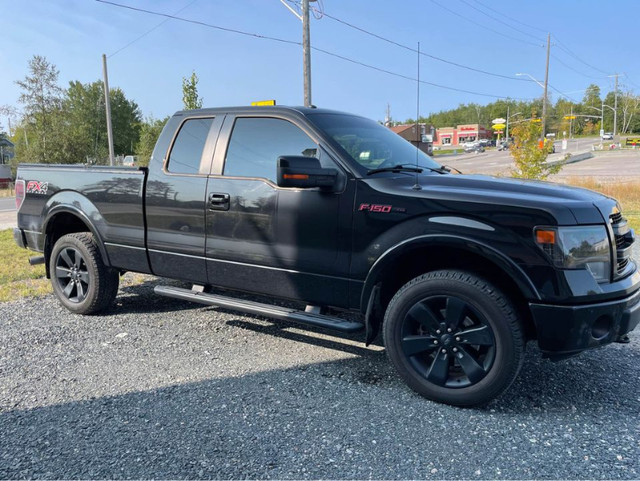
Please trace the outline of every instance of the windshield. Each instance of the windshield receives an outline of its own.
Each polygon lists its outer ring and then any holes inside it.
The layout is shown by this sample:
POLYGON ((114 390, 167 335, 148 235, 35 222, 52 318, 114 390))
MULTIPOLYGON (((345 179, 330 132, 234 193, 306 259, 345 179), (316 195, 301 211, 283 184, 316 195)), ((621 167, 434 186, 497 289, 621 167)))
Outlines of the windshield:
POLYGON ((321 129, 327 133, 356 164, 364 175, 370 170, 401 165, 409 167, 416 167, 416 150, 417 152, 417 166, 429 169, 440 169, 441 165, 436 162, 424 152, 417 150, 415 146, 389 129, 372 120, 356 116, 341 114, 309 114, 308 118, 321 129))

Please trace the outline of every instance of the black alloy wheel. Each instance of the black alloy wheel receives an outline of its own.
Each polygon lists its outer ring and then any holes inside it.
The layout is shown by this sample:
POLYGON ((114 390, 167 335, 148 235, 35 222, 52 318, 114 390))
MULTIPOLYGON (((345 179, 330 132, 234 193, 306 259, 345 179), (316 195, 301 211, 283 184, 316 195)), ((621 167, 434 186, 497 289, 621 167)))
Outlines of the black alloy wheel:
POLYGON ((411 307, 405 316, 402 328, 402 348, 413 367, 429 381, 439 386, 445 386, 449 388, 460 388, 469 386, 482 380, 493 366, 496 355, 495 339, 490 325, 483 315, 473 306, 457 296, 432 296, 418 302, 411 307))
POLYGON ((85 260, 77 249, 72 247, 66 247, 59 252, 56 259, 55 270, 55 277, 61 289, 62 293, 70 302, 77 303, 84 301, 89 290, 91 279, 85 260))
POLYGON ((119 271, 105 265, 95 238, 90 232, 78 232, 64 235, 57 240, 54 245, 48 260, 51 279, 53 290, 61 303, 70 311, 80 314, 93 314, 105 309, 111 304, 117 294, 119 282, 119 271))
POLYGON ((516 378, 524 357, 525 340, 521 323, 509 299, 493 285, 469 272, 442 270, 423 274, 401 287, 388 305, 383 323, 384 344, 389 358, 399 374, 411 388, 428 399, 457 406, 472 406, 485 404, 503 393, 516 378))

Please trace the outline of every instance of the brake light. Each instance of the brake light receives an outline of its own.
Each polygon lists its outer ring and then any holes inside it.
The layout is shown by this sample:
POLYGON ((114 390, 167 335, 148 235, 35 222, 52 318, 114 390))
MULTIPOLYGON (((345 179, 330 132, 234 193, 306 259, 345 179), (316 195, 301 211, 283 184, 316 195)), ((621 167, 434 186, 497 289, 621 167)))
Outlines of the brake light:
POLYGON ((23 180, 16 180, 15 185, 15 198, 16 210, 18 211, 20 208, 24 200, 25 194, 25 181, 23 180))

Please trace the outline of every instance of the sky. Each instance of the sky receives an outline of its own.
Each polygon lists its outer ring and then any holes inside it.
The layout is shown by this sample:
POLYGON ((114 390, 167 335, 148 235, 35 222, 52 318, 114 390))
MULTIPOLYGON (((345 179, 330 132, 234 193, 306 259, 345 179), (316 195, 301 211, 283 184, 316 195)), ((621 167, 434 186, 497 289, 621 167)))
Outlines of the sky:
MULTIPOLYGON (((620 88, 640 91, 640 64, 637 60, 637 0, 526 0, 493 2, 489 0, 324 0, 311 3, 317 13, 311 20, 311 38, 312 50, 312 104, 383 120, 388 104, 394 121, 416 117, 418 60, 420 77, 419 112, 421 116, 471 102, 485 104, 502 97, 529 99, 543 95, 540 86, 515 73, 526 73, 544 82, 547 32, 551 34, 550 93, 554 100, 563 95, 579 102, 588 84, 595 83, 605 92, 613 90, 614 79, 608 75, 619 73, 620 88), (418 42, 423 55, 417 56, 418 42)), ((188 22, 124 8, 95 0, 0 0, 3 17, 0 54, 0 104, 20 108, 17 81, 27 76, 29 59, 34 55, 43 55, 60 70, 59 84, 65 88, 70 81, 92 82, 102 78, 102 53, 108 56, 109 85, 121 88, 127 97, 137 102, 144 117, 162 118, 182 108, 182 79, 195 71, 199 79, 198 89, 206 107, 247 105, 256 100, 275 99, 279 105, 303 105, 302 46, 302 23, 278 0, 108 0, 114 3, 174 16, 193 21, 188 22), (295 42, 288 43, 236 33, 213 26, 295 42)), ((0 125, 7 126, 7 119, 0 115, 0 125)), ((284 0, 295 9, 295 0, 284 0)))

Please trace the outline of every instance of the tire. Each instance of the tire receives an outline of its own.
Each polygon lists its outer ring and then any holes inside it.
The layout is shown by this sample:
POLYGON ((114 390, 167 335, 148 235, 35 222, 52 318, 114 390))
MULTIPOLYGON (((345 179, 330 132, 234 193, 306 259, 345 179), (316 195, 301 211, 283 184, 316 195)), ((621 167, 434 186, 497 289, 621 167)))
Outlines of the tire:
POLYGON ((387 309, 383 325, 384 344, 389 358, 399 374, 411 388, 423 396, 434 401, 459 406, 476 406, 485 404, 503 393, 517 377, 523 361, 525 345, 524 331, 508 298, 486 281, 466 272, 442 270, 421 275, 403 286, 392 299, 387 309))
POLYGON ((93 235, 85 232, 64 235, 58 239, 53 248, 49 261, 51 280, 54 292, 62 304, 73 313, 82 314, 92 314, 102 311, 112 303, 117 294, 119 282, 119 274, 117 270, 105 266, 93 235))

